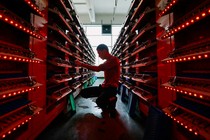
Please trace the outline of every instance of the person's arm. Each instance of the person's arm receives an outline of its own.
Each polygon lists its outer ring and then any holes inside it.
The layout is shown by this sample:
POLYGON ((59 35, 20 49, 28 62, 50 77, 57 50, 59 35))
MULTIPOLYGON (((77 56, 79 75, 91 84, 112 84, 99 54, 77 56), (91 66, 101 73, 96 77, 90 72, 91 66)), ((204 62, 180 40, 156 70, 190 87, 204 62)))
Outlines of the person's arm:
POLYGON ((97 72, 101 71, 99 67, 98 66, 94 66, 80 62, 81 61, 76 60, 75 63, 77 66, 85 67, 86 68, 90 70, 96 71, 97 72))

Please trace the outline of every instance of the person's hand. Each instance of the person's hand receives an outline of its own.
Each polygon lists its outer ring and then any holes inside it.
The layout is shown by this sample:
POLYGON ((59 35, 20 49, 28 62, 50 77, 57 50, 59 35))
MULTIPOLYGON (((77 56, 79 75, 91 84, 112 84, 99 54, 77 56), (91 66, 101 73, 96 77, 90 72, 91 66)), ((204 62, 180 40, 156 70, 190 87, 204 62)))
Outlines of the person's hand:
POLYGON ((79 60, 75 60, 76 67, 77 66, 82 66, 82 64, 79 60))

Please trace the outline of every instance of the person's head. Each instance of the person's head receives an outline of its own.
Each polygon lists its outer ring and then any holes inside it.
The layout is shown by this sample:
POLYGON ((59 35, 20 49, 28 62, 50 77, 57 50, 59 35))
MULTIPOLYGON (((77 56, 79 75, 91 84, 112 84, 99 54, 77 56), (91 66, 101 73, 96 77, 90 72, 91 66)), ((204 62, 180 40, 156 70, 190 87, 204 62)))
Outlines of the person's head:
POLYGON ((97 50, 98 54, 101 59, 108 59, 106 58, 110 55, 109 54, 108 46, 104 44, 101 44, 97 46, 97 50))

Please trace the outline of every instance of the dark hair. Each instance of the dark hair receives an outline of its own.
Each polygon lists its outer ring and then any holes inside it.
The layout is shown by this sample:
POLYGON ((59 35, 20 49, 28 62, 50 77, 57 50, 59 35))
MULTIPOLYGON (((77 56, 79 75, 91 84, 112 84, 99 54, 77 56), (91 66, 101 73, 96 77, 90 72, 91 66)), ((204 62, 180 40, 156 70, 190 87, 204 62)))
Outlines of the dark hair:
POLYGON ((104 50, 109 51, 108 48, 108 46, 104 44, 101 44, 97 46, 97 50, 100 51, 104 50))

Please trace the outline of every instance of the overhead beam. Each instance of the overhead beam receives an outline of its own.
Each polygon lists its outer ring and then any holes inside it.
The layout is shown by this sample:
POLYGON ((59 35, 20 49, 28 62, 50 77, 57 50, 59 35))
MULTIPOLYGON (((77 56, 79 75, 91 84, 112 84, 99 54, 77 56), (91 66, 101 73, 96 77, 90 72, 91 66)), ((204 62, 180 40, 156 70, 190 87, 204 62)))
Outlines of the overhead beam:
POLYGON ((93 0, 86 0, 87 4, 89 17, 91 22, 94 23, 95 21, 95 12, 93 0))

